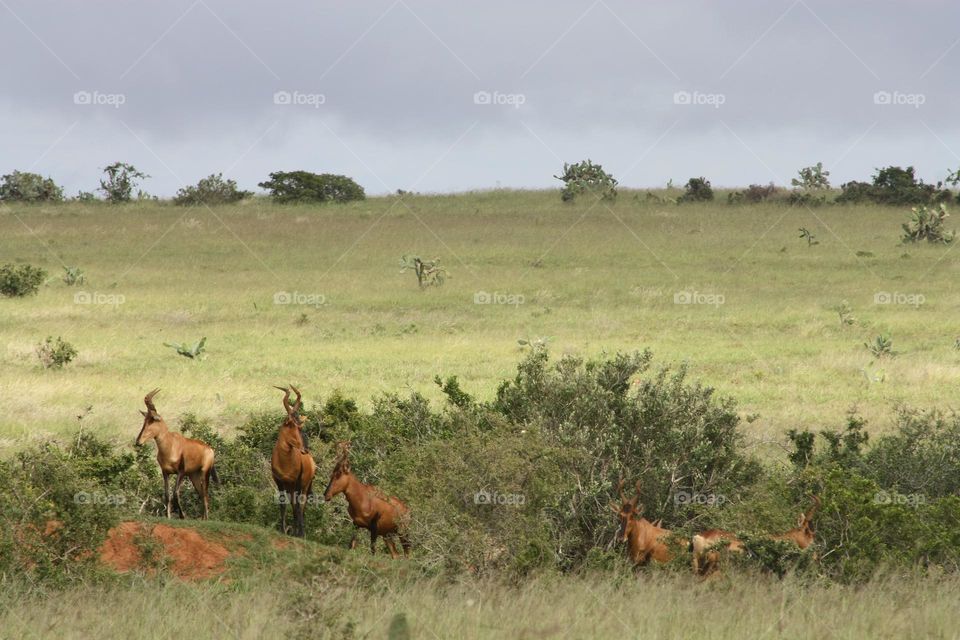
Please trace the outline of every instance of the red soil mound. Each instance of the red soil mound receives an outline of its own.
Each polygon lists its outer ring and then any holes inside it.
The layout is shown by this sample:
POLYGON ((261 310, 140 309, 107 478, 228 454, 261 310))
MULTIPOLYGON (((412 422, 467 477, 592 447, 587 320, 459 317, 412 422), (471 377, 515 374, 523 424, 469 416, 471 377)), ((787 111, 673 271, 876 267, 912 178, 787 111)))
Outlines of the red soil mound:
POLYGON ((152 574, 155 567, 145 565, 156 563, 163 564, 177 577, 187 580, 198 580, 217 576, 225 571, 225 561, 231 554, 226 547, 206 539, 193 529, 174 527, 162 524, 153 525, 137 522, 123 522, 109 531, 107 538, 99 550, 101 562, 119 572, 143 569, 152 574), (152 559, 144 559, 145 546, 156 550, 152 559))

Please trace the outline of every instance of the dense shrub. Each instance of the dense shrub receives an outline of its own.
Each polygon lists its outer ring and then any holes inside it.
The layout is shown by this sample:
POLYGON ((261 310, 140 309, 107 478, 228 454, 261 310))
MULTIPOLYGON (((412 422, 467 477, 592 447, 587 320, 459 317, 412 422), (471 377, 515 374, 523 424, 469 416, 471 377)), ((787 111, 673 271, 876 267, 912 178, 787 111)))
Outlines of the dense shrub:
POLYGON ((37 294, 40 285, 46 280, 47 272, 41 268, 27 264, 18 266, 6 264, 0 267, 0 294, 7 297, 24 297, 37 294))
POLYGON ((27 172, 15 171, 11 174, 4 175, 0 181, 0 201, 33 202, 58 202, 63 200, 63 189, 56 184, 52 178, 44 178, 38 174, 27 172))
POLYGON ((194 186, 187 186, 180 189, 174 198, 174 203, 181 206, 190 205, 213 205, 233 203, 253 195, 253 192, 239 190, 235 181, 230 179, 224 180, 221 174, 212 174, 206 178, 202 179, 194 186))
POLYGON ((58 336, 55 341, 52 336, 48 336, 46 340, 36 345, 35 351, 41 364, 44 368, 61 368, 68 364, 76 357, 78 353, 75 347, 70 343, 58 336))
POLYGON ((257 185, 269 191, 273 199, 279 203, 302 202, 335 202, 340 203, 365 199, 365 193, 362 187, 347 176, 331 174, 316 174, 304 171, 295 171, 291 172, 274 172, 270 174, 270 179, 257 185))
POLYGON ((571 202, 581 195, 589 193, 602 200, 616 200, 618 181, 609 173, 603 170, 601 164, 594 164, 588 159, 578 163, 570 164, 564 163, 562 175, 553 177, 563 182, 564 186, 561 190, 561 197, 564 202, 571 202))
POLYGON ((934 209, 922 206, 912 208, 912 215, 909 221, 902 224, 903 233, 902 240, 905 244, 925 241, 932 243, 951 244, 955 238, 955 232, 944 230, 946 218, 950 216, 944 204, 940 203, 938 207, 934 209))
POLYGON ((772 182, 767 185, 752 184, 744 191, 739 191, 728 194, 728 203, 733 204, 739 204, 743 203, 750 204, 755 204, 764 202, 773 198, 778 194, 779 190, 772 182))
POLYGON ((942 184, 932 185, 917 179, 912 166, 905 169, 895 166, 878 169, 871 183, 853 181, 841 185, 842 192, 837 198, 837 203, 858 203, 869 202, 888 205, 911 205, 934 204, 953 198, 951 192, 942 188, 942 184))
MULTIPOLYGON (((116 162, 104 168, 105 177, 100 180, 99 190, 103 192, 107 201, 113 203, 124 203, 131 201, 133 189, 139 181, 151 177, 136 169, 133 165, 122 162, 116 162)), ((138 197, 146 197, 141 191, 138 197)))
POLYGON ((715 197, 709 180, 703 177, 697 178, 690 178, 686 184, 684 194, 678 200, 678 202, 693 202, 712 201, 715 197))

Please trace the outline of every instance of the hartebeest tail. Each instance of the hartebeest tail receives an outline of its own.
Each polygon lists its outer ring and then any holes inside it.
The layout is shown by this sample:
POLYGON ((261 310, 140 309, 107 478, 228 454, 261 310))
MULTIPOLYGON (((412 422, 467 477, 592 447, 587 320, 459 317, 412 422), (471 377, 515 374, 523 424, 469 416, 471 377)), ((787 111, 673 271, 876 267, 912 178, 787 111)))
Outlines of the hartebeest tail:
MULTIPOLYGON (((745 549, 744 543, 731 532, 718 529, 710 529, 692 537, 690 547, 692 554, 692 566, 694 573, 704 576, 710 575, 718 569, 721 551, 725 550, 736 553, 742 553, 745 549)), ((813 519, 822 504, 818 496, 812 494, 811 498, 813 503, 807 511, 799 514, 797 526, 783 533, 768 536, 773 540, 793 541, 801 551, 813 544, 815 537, 815 530, 813 526, 813 519)))
POLYGON ((156 388, 145 396, 144 401, 147 411, 141 411, 144 417, 142 429, 135 442, 138 447, 152 439, 157 443, 157 459, 162 472, 164 487, 164 500, 168 518, 172 517, 172 505, 174 501, 180 518, 185 516, 180 504, 179 494, 182 481, 188 476, 203 501, 203 520, 209 517, 209 481, 212 476, 219 483, 214 467, 215 451, 207 444, 198 440, 187 438, 179 433, 171 432, 165 422, 158 413, 152 400, 160 390, 156 388), (176 474, 175 488, 171 496, 169 490, 169 476, 176 474))
POLYGON ((623 491, 624 481, 621 477, 616 489, 622 504, 618 506, 612 502, 610 507, 619 517, 620 525, 616 540, 627 543, 627 552, 636 567, 645 565, 652 559, 657 562, 662 563, 669 561, 672 555, 667 543, 671 535, 671 531, 660 527, 661 521, 652 523, 642 516, 643 506, 639 504, 641 485, 639 480, 635 484, 636 494, 631 500, 627 498, 623 491))
MULTIPOLYGON (((350 442, 339 442, 338 453, 332 473, 324 494, 325 501, 329 501, 339 493, 344 493, 348 503, 348 512, 356 528, 363 528, 369 530, 371 554, 375 553, 377 537, 382 536, 391 556, 395 558, 399 556, 393 537, 399 538, 404 555, 408 555, 411 546, 406 533, 406 527, 409 520, 409 508, 398 498, 386 494, 374 486, 362 483, 352 472, 349 459, 350 442)), ((357 545, 357 534, 355 530, 349 546, 352 550, 357 545)))
POLYGON ((303 432, 303 422, 298 413, 302 407, 302 397, 298 389, 292 386, 290 388, 276 387, 284 392, 283 403, 287 416, 280 428, 271 459, 271 468, 273 477, 278 489, 278 495, 280 515, 280 530, 286 534, 286 504, 292 504, 294 517, 294 536, 305 537, 305 519, 304 512, 306 504, 312 494, 312 484, 316 470, 316 464, 308 450, 305 436, 303 432), (291 388, 296 395, 296 402, 291 406, 290 401, 291 388))

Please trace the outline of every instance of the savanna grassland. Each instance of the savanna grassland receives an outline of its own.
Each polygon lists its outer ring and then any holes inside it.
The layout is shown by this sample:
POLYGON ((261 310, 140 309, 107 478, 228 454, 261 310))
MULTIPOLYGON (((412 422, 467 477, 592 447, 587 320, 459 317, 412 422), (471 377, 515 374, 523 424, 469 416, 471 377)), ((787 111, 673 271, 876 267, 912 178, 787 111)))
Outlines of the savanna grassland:
POLYGON ((902 402, 929 407, 949 405, 944 393, 960 371, 954 316, 960 300, 956 255, 949 246, 900 245, 900 225, 910 212, 905 208, 870 206, 791 208, 781 205, 730 206, 720 202, 679 206, 648 203, 625 192, 616 203, 561 203, 555 192, 498 191, 444 196, 382 197, 335 207, 277 206, 259 198, 233 206, 185 208, 150 202, 119 207, 106 205, 6 206, 0 209, 0 256, 3 262, 30 262, 48 269, 50 280, 35 297, 2 300, 0 390, 2 446, 7 451, 26 439, 74 430, 77 415, 92 407, 86 422, 105 435, 126 440, 136 435, 138 405, 145 390, 159 385, 168 416, 190 411, 212 418, 227 434, 242 414, 276 404, 269 385, 294 382, 314 401, 337 389, 364 402, 378 393, 414 390, 439 399, 434 375, 458 375, 464 388, 482 398, 492 397, 498 382, 511 374, 524 340, 546 339, 552 353, 596 354, 650 346, 659 362, 688 362, 698 378, 737 400, 751 435, 771 439, 794 427, 819 428, 854 405, 874 430, 885 430, 892 406, 902 402), (397 266, 404 253, 439 258, 450 276, 443 287, 418 290, 413 273, 397 266), (61 371, 44 371, 33 350, 47 335, 61 336, 79 349, 77 360, 61 371), (164 342, 192 343, 206 336, 208 357, 202 362, 177 356, 164 342), (881 334, 891 336, 896 357, 876 361, 863 344, 881 334), (88 282, 71 288, 59 281, 63 265, 82 267, 88 282), (854 323, 844 326, 834 307, 848 302, 854 323), (506 304, 476 304, 481 293, 497 294, 506 304), (676 304, 674 295, 686 292, 702 304, 676 304), (293 304, 274 304, 279 292, 295 293, 293 304), (800 226, 813 232, 818 245, 797 237, 800 226), (93 304, 76 304, 77 293, 90 294, 93 304), (876 305, 875 296, 887 293, 895 302, 876 305))
MULTIPOLYGON (((383 638, 786 638, 959 637, 960 508, 955 474, 960 418, 897 416, 897 406, 950 410, 960 362, 955 311, 960 303, 954 245, 900 244, 907 207, 707 203, 676 206, 624 190, 615 202, 561 202, 557 192, 492 191, 468 194, 385 196, 342 205, 277 205, 262 197, 213 208, 156 202, 0 206, 0 263, 32 263, 50 274, 36 296, 0 299, 0 519, 13 524, 0 533, 0 637, 383 638), (394 560, 345 545, 353 531, 343 499, 308 505, 306 541, 279 534, 270 465, 283 383, 303 389, 318 472, 313 490, 323 492, 338 439, 353 438, 353 470, 413 505, 413 556, 394 560), (618 521, 609 508, 619 474, 644 479, 646 514, 683 536, 711 525, 764 535, 789 529, 815 490, 822 498, 815 544, 782 571, 746 562, 705 581, 692 576, 682 547, 670 563, 634 572, 615 542, 618 521), (145 392, 158 386, 160 412, 171 424, 215 444, 223 483, 212 490, 212 520, 163 521, 154 444, 133 452, 145 392), (865 420, 872 450, 864 450, 857 419, 831 445, 787 458, 789 429, 837 429, 851 408, 865 420), (404 254, 439 259, 448 276, 442 286, 418 288, 413 272, 399 269, 404 254), (74 344, 78 357, 59 370, 42 368, 34 348, 49 335, 74 344), (131 572, 108 571, 100 541, 125 526, 134 528, 111 557, 131 572), (728 504, 677 504, 677 488, 731 495, 728 504), (479 503, 474 493, 487 488, 525 497, 519 506, 479 503), (206 337, 203 359, 184 358, 163 343, 191 344, 206 337), (880 335, 891 337, 894 354, 877 357, 865 346, 880 335), (919 441, 903 474, 898 466, 901 437, 919 441), (208 574, 179 579, 211 558, 182 555, 191 549, 213 554, 208 574), (81 267, 87 281, 74 287, 62 282, 63 267, 81 267), (689 363, 689 378, 656 374, 659 366, 689 363), (876 500, 880 489, 915 499, 911 504, 876 500), (650 347, 654 365, 643 356, 611 356, 650 347), (531 344, 547 344, 551 360, 541 359, 531 344)), ((190 487, 183 491, 190 516, 198 513, 190 487)))

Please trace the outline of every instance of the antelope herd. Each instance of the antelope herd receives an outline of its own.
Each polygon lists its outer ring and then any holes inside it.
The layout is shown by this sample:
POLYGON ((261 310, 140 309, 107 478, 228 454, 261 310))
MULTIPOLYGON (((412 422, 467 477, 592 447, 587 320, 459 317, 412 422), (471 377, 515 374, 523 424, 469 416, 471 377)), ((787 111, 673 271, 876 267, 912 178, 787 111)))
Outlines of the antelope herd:
MULTIPOLYGON (((643 516, 644 507, 640 504, 641 482, 637 480, 633 499, 624 494, 625 481, 622 477, 615 488, 622 504, 609 504, 619 521, 616 541, 625 544, 628 557, 635 566, 643 566, 650 562, 665 563, 673 559, 677 551, 684 549, 690 553, 693 572, 698 576, 707 577, 718 572, 722 551, 740 554, 746 550, 744 543, 732 531, 709 529, 694 535, 687 541, 680 541, 671 530, 662 527, 662 519, 652 523, 643 516)), ((316 467, 303 426, 301 392, 292 386, 276 388, 284 392, 282 403, 287 416, 280 426, 271 459, 271 470, 278 492, 280 531, 305 538, 305 507, 313 494, 312 488, 316 467), (286 504, 292 505, 294 521, 292 531, 286 524, 286 504), (290 402, 291 391, 296 395, 295 403, 290 402)), ((407 532, 411 512, 403 501, 359 480, 352 472, 349 457, 351 442, 337 442, 337 453, 329 481, 324 492, 324 500, 328 502, 341 493, 346 497, 349 515, 356 529, 348 547, 353 550, 357 545, 357 530, 365 529, 369 532, 371 553, 375 553, 377 539, 382 536, 392 558, 400 557, 395 543, 398 538, 406 557, 411 547, 407 532)), ((145 396, 144 422, 135 443, 138 447, 154 439, 157 445, 157 458, 163 477, 165 507, 170 519, 174 505, 181 520, 185 515, 180 505, 179 492, 184 478, 189 477, 203 503, 202 520, 209 517, 209 480, 219 481, 214 464, 215 451, 205 443, 170 431, 152 401, 160 389, 154 389, 145 396), (169 477, 177 474, 173 492, 169 492, 169 477)), ((815 532, 813 519, 821 505, 820 497, 813 495, 810 509, 799 514, 797 526, 783 533, 769 535, 767 539, 791 542, 803 551, 814 542, 815 532)))

